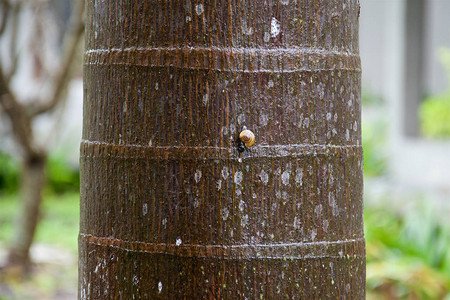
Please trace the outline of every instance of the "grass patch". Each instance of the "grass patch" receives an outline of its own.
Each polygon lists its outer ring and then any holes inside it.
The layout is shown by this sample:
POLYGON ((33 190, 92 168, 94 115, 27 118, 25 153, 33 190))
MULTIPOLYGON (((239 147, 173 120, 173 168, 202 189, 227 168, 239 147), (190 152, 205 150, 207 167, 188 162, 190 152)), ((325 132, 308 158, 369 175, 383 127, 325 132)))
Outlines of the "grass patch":
MULTIPOLYGON (((74 252, 77 252, 77 239, 79 228, 79 193, 65 193, 60 195, 49 195, 45 196, 41 207, 41 215, 35 238, 35 242, 61 246, 74 252)), ((12 195, 3 195, 0 199, 0 205, 2 209, 0 211, 0 242, 3 244, 8 244, 12 241, 14 232, 14 224, 21 208, 20 197, 16 194, 12 195)))
POLYGON ((388 208, 365 208, 365 227, 367 258, 367 285, 368 299, 450 299, 450 236, 450 229, 448 225, 441 222, 436 218, 436 212, 429 205, 423 204, 404 214, 395 214, 388 208))

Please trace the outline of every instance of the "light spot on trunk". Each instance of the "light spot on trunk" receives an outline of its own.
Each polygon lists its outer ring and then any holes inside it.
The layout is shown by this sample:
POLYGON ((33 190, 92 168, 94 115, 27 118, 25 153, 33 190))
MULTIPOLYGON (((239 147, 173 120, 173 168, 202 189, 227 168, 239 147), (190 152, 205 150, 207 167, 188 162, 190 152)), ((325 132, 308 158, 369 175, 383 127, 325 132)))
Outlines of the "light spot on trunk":
POLYGON ((199 182, 202 176, 202 172, 199 170, 198 169, 195 173, 194 178, 197 183, 199 182))
POLYGON ((195 8, 197 15, 201 15, 204 11, 204 8, 202 4, 200 2, 195 8))
POLYGON ((248 223, 248 215, 244 215, 241 220, 241 225, 242 227, 246 227, 246 226, 248 223))
POLYGON ((266 126, 268 123, 268 116, 265 114, 261 114, 259 119, 260 121, 260 125, 262 126, 266 126))
POLYGON ((222 218, 225 222, 227 220, 229 215, 229 211, 228 208, 223 208, 222 211, 222 218))
POLYGON ((217 182, 216 188, 218 189, 216 190, 220 190, 221 188, 222 181, 220 178, 217 182))
POLYGON ((260 174, 260 178, 263 184, 266 185, 267 185, 269 177, 267 173, 263 170, 262 170, 260 174))
POLYGON ((228 167, 224 167, 221 172, 221 174, 224 180, 226 180, 228 178, 229 174, 228 167))
POLYGON ((243 173, 241 171, 237 171, 234 176, 234 182, 239 185, 239 183, 240 185, 243 179, 243 173))
POLYGON ((143 209, 142 207, 143 212, 143 216, 145 216, 147 214, 148 210, 148 207, 146 202, 144 205, 143 203, 143 209))
POLYGON ((278 36, 279 35, 281 31, 281 27, 280 23, 276 18, 272 18, 271 23, 271 36, 274 37, 278 36))
POLYGON ((288 171, 284 171, 282 174, 281 179, 282 177, 282 182, 284 185, 288 185, 289 184, 290 174, 288 171))
POLYGON ((324 232, 327 232, 328 231, 329 221, 328 220, 324 220, 323 223, 323 228, 324 232))

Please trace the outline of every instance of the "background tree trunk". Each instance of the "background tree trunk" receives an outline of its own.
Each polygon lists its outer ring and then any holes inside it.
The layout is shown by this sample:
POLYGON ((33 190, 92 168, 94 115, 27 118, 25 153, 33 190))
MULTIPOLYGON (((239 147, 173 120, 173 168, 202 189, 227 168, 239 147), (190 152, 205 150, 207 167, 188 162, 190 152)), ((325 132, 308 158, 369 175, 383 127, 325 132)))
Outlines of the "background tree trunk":
MULTIPOLYGON (((3 12, 0 27, 0 37, 2 42, 11 45, 8 60, 12 62, 8 71, 2 63, 3 59, 0 59, 0 107, 11 123, 11 134, 15 141, 22 166, 21 173, 21 192, 22 208, 16 223, 14 239, 9 251, 8 260, 5 266, 0 266, 2 272, 18 266, 23 270, 28 270, 30 260, 29 255, 30 247, 37 228, 39 217, 39 207, 42 201, 41 193, 45 182, 45 166, 48 153, 47 145, 42 145, 42 136, 37 137, 33 130, 33 124, 34 118, 42 114, 52 112, 59 104, 65 100, 65 91, 69 82, 73 76, 79 45, 84 32, 84 23, 83 18, 84 0, 73 1, 72 13, 68 30, 64 34, 61 60, 57 69, 52 72, 46 70, 51 77, 44 80, 36 78, 43 85, 48 84, 51 88, 51 96, 46 95, 43 98, 37 90, 34 99, 23 100, 19 98, 11 85, 12 79, 22 58, 27 56, 23 54, 19 55, 17 43, 22 42, 18 37, 18 32, 27 32, 22 27, 25 23, 20 21, 25 11, 34 7, 35 15, 28 20, 38 27, 42 25, 41 21, 48 17, 48 10, 44 9, 45 3, 2 0, 0 4, 0 8, 3 12), (9 31, 6 37, 1 35, 9 31)), ((39 49, 35 51, 37 61, 43 61, 41 56, 44 52, 39 49)), ((46 42, 43 36, 32 36, 42 43, 46 42)), ((31 43, 26 45, 32 48, 31 43)))
POLYGON ((10 249, 8 261, 10 265, 17 265, 28 266, 29 262, 29 252, 34 236, 40 215, 39 214, 39 208, 42 201, 42 197, 41 193, 45 182, 45 172, 46 156, 43 154, 37 154, 33 157, 26 158, 23 163, 21 174, 21 191, 22 207, 20 217, 17 221, 15 239, 12 244, 10 249))
POLYGON ((82 299, 122 298, 157 299, 278 299, 282 298, 299 299, 365 299, 365 253, 362 213, 362 158, 360 122, 360 64, 358 44, 359 3, 355 0, 207 1, 156 1, 87 1, 87 30, 84 77, 85 88, 83 140, 81 146, 81 225, 79 241, 79 294, 82 299), (238 153, 235 142, 244 126, 256 133, 256 144, 248 152, 238 153))

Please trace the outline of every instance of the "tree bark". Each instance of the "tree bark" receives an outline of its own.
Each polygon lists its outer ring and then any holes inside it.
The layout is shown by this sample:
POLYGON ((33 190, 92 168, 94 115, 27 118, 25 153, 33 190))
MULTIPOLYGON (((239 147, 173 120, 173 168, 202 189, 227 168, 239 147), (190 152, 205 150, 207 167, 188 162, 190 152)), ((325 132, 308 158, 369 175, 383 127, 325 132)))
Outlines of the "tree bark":
POLYGON ((87 29, 84 74, 85 89, 83 139, 81 146, 81 220, 79 242, 79 298, 84 299, 281 299, 365 299, 365 252, 362 212, 362 159, 360 117, 360 63, 358 43, 359 4, 356 0, 206 1, 155 1, 88 1, 87 6, 87 29), (256 144, 243 153, 237 152, 236 139, 244 127, 256 134, 256 144))
POLYGON ((14 266, 18 265, 24 267, 28 267, 30 261, 29 252, 34 236, 39 217, 40 217, 39 208, 42 201, 42 197, 41 193, 45 182, 45 172, 46 156, 43 154, 39 155, 37 154, 31 157, 28 157, 24 160, 21 173, 21 186, 22 190, 21 193, 22 207, 20 217, 17 221, 15 238, 10 249, 8 263, 10 266, 14 266))

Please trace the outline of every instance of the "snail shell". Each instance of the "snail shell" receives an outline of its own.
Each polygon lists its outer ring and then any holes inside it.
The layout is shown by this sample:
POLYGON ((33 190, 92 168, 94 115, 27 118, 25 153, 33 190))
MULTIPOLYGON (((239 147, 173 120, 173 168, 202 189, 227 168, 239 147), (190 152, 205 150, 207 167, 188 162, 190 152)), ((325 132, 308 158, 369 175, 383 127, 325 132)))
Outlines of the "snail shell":
POLYGON ((253 132, 249 130, 243 130, 240 134, 239 136, 240 140, 244 143, 246 147, 248 147, 252 146, 255 142, 255 136, 253 132))

